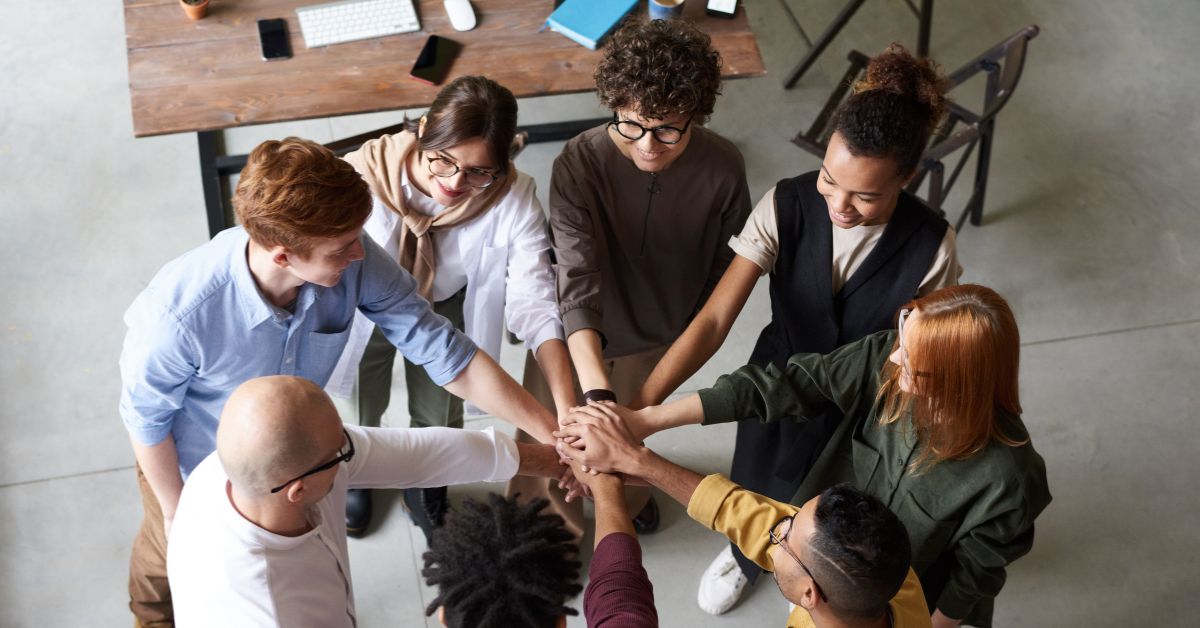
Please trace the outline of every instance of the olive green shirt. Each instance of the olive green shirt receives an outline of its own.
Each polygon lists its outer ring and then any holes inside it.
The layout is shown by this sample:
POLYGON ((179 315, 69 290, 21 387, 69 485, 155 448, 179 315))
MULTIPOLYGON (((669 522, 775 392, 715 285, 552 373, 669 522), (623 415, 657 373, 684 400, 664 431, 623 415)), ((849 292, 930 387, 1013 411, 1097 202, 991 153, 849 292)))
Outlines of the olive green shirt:
MULTIPOLYGON (((803 421, 824 407, 835 406, 845 417, 791 502, 800 505, 829 486, 846 481, 881 500, 903 520, 911 539, 914 569, 919 575, 945 552, 953 552, 954 563, 947 583, 935 606, 950 618, 966 618, 969 625, 990 626, 994 598, 1004 585, 1007 564, 1030 551, 1034 534, 1034 520, 1050 501, 1044 462, 1029 442, 1013 448, 994 441, 969 459, 944 461, 920 473, 908 469, 920 452, 912 433, 910 416, 888 425, 879 425, 874 406, 882 369, 895 343, 894 331, 876 333, 827 354, 798 354, 791 357, 784 368, 747 366, 720 378, 713 387, 700 391, 705 424, 754 419, 765 422, 781 420, 803 421)), ((1018 440, 1029 439, 1020 417, 1001 416, 1006 434, 1018 440)))

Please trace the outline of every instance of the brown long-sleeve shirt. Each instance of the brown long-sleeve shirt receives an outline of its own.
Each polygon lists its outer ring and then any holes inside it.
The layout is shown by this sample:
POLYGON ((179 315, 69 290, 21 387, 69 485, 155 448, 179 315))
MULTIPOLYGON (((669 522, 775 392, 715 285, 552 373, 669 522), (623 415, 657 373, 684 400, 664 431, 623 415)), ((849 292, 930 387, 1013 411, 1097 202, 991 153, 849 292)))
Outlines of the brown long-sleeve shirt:
POLYGON ((569 141, 553 166, 550 193, 550 217, 559 303, 567 336, 586 327, 599 331, 605 342, 604 357, 618 357, 668 345, 680 335, 694 314, 699 310, 734 256, 726 243, 743 226, 751 207, 744 162, 733 143, 698 125, 682 155, 664 171, 652 174, 639 170, 609 138, 606 125, 588 130, 569 141))

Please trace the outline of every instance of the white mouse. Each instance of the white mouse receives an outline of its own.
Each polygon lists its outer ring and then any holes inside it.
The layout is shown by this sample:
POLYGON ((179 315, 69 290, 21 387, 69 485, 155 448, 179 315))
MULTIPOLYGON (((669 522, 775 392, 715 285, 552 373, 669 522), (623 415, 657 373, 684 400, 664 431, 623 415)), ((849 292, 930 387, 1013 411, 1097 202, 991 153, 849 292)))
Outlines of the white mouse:
POLYGON ((473 29, 477 24, 475 12, 469 0, 444 0, 444 6, 452 26, 459 31, 467 31, 473 29))

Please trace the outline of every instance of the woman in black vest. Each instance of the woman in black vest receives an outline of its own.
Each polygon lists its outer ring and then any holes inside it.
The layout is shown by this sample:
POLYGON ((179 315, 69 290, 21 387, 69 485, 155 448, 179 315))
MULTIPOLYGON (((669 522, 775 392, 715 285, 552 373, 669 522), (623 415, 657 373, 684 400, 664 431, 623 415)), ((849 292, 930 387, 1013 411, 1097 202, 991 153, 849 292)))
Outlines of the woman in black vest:
MULTIPOLYGON (((741 234, 729 242, 737 254, 701 311, 657 365, 631 407, 658 404, 704 364, 722 344, 759 277, 769 271, 772 321, 761 333, 750 359, 751 364, 782 366, 791 355, 804 352, 823 353, 891 326, 896 309, 916 297, 956 283, 962 271, 956 259, 954 231, 944 219, 904 189, 914 174, 931 133, 945 113, 945 82, 930 59, 916 59, 895 43, 868 63, 866 77, 837 111, 835 128, 820 170, 781 181, 756 205, 741 234)), ((835 409, 810 422, 739 423, 730 479, 751 490, 780 500, 791 497, 842 418, 835 409)), ((735 604, 746 585, 762 572, 731 545, 705 571, 698 595, 699 607, 711 614, 722 614, 735 604)))

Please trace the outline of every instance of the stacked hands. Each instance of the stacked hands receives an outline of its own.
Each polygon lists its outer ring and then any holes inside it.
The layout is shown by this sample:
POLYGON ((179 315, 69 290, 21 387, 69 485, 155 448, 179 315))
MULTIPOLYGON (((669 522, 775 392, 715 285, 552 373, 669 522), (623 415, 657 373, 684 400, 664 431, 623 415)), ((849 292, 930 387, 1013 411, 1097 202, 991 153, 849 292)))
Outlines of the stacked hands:
MULTIPOLYGON (((563 475, 559 486, 568 490, 566 498, 569 502, 580 495, 591 497, 590 485, 602 474, 636 476, 639 457, 647 451, 641 441, 655 431, 650 425, 643 412, 630 409, 610 401, 588 401, 586 405, 573 408, 560 421, 559 429, 552 434, 557 440, 555 445, 561 463, 570 467, 570 472, 563 475)), ((635 478, 634 483, 645 483, 635 478)), ((615 481, 624 481, 615 476, 615 481)))

